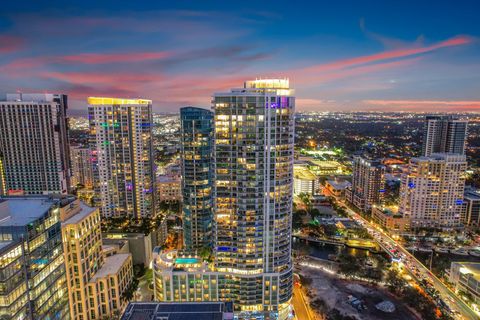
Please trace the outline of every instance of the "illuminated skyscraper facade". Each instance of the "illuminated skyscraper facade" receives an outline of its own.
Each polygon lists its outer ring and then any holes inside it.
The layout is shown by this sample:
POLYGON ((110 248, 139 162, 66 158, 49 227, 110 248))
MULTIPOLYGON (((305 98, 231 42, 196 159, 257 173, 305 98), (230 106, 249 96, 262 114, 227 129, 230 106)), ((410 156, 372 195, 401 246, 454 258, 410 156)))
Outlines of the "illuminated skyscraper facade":
POLYGON ((155 299, 162 301, 232 301, 238 319, 288 319, 292 293, 291 226, 293 191, 294 112, 295 100, 287 79, 248 80, 244 87, 224 93, 216 93, 213 98, 214 120, 213 172, 214 226, 213 248, 214 264, 209 264, 196 257, 169 252, 157 254, 154 260, 155 288, 155 299))
POLYGON ((213 216, 212 207, 212 200, 213 177, 212 164, 213 130, 213 113, 206 109, 191 107, 186 107, 180 109, 181 127, 181 145, 182 177, 181 182, 182 186, 183 206, 183 231, 185 247, 189 250, 199 250, 205 247, 210 247, 213 241, 212 234, 212 220, 213 216))
POLYGON ((0 165, 1 183, 5 194, 67 194, 70 189, 70 161, 66 111, 67 107, 67 96, 60 94, 7 94, 5 100, 0 102, 0 165))
POLYGON ((352 166, 352 186, 346 189, 346 199, 358 208, 364 211, 370 211, 373 205, 381 203, 383 199, 383 194, 385 191, 385 180, 384 176, 385 172, 385 167, 380 160, 373 160, 362 157, 355 157, 352 166))
POLYGON ((93 187, 93 170, 92 153, 90 149, 86 147, 78 146, 70 146, 70 151, 72 172, 71 183, 73 188, 80 184, 84 186, 85 188, 90 189, 93 187))
POLYGON ((153 215, 155 206, 155 182, 154 159, 152 137, 152 105, 150 100, 136 99, 125 99, 94 97, 88 98, 89 110, 90 132, 92 139, 92 156, 94 163, 95 191, 100 195, 99 204, 102 216, 116 216, 128 215, 139 219, 143 217, 153 215))
POLYGON ((424 157, 412 158, 408 166, 402 176, 400 192, 400 201, 399 212, 405 217, 410 219, 411 228, 421 227, 452 228, 460 226, 464 215, 465 206, 463 205, 465 181, 465 174, 467 163, 464 155, 443 153, 445 154, 433 154, 429 157, 424 157))
POLYGON ((444 153, 465 154, 465 147, 467 135, 467 128, 468 122, 451 116, 427 116, 425 120, 422 153, 423 156, 429 156, 434 153, 444 153))
POLYGON ((0 267, 2 271, 0 275, 0 319, 27 319, 31 320, 44 319, 69 319, 69 312, 68 293, 61 234, 60 211, 65 199, 42 195, 37 196, 9 197, 0 197, 0 267))

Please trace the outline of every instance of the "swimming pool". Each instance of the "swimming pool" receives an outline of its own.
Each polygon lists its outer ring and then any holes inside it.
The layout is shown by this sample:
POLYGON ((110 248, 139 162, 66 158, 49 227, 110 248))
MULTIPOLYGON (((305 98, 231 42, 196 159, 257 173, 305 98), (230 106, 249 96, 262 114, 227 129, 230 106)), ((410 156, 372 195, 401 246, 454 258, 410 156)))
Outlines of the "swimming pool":
POLYGON ((176 258, 175 261, 176 264, 195 264, 199 262, 199 259, 195 258, 176 258))

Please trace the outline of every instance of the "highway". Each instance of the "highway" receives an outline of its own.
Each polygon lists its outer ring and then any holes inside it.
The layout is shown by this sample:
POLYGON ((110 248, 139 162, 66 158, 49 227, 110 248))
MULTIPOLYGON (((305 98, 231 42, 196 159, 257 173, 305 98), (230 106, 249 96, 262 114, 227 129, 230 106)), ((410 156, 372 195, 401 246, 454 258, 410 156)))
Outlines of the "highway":
POLYGON ((462 300, 439 279, 419 261, 407 250, 388 235, 382 231, 380 231, 371 223, 354 211, 349 208, 341 201, 337 200, 337 201, 347 212, 350 217, 366 228, 384 250, 385 250, 391 255, 396 255, 397 257, 401 257, 401 261, 406 269, 418 280, 420 278, 425 278, 429 279, 434 288, 439 292, 440 297, 451 309, 455 311, 457 319, 480 319, 479 314, 474 311, 462 300))

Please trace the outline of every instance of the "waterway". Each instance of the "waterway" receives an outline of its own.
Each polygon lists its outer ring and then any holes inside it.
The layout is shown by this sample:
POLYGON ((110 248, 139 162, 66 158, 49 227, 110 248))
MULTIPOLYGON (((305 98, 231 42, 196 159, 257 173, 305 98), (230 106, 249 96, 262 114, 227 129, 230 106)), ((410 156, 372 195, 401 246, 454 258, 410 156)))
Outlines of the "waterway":
POLYGON ((340 245, 321 243, 314 242, 295 238, 293 238, 292 245, 292 249, 298 253, 304 255, 309 255, 318 258, 322 259, 327 260, 333 255, 339 255, 343 253, 346 253, 353 256, 361 258, 362 257, 374 257, 379 255, 383 255, 386 259, 388 257, 386 253, 373 253, 368 250, 364 249, 351 248, 346 246, 340 245))

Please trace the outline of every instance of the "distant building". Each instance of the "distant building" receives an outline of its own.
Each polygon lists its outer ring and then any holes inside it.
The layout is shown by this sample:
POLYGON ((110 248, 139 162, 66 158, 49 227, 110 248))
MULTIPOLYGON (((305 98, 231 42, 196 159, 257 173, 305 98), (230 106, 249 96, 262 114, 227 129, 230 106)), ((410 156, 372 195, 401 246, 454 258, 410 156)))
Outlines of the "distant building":
POLYGON ((463 205, 464 201, 465 174, 467 163, 464 155, 456 154, 433 154, 429 157, 412 158, 408 166, 403 173, 400 190, 400 207, 399 212, 411 221, 411 227, 453 228, 461 226, 464 207, 463 205))
POLYGON ((295 165, 294 168, 294 194, 297 195, 304 194, 313 195, 318 193, 319 187, 319 182, 318 177, 314 174, 307 168, 303 166, 295 165))
POLYGON ((352 178, 351 187, 345 188, 345 199, 358 208, 364 211, 369 212, 374 204, 380 204, 383 200, 383 195, 385 191, 385 180, 384 176, 385 172, 385 168, 380 160, 372 160, 358 156, 353 159, 352 178))
POLYGON ((473 190, 469 189, 465 190, 464 197, 465 210, 463 223, 468 226, 475 227, 480 227, 480 190, 473 190))
POLYGON ((102 234, 103 240, 103 244, 108 245, 114 245, 120 240, 124 240, 128 241, 128 247, 133 259, 133 264, 142 264, 148 267, 152 259, 152 251, 154 247, 161 246, 165 243, 166 235, 166 220, 157 230, 151 232, 146 235, 144 233, 124 232, 110 232, 102 234))
POLYGON ((80 184, 81 185, 88 189, 92 189, 94 181, 93 180, 93 169, 92 154, 90 149, 86 147, 76 146, 71 146, 70 149, 71 164, 72 170, 72 174, 71 183, 73 188, 80 184))
POLYGON ((70 316, 72 320, 101 319, 108 316, 112 316, 124 309, 127 301, 123 297, 133 279, 133 268, 131 254, 116 254, 105 256, 102 247, 100 219, 100 214, 98 208, 89 207, 77 200, 71 202, 60 209, 60 215, 62 222, 62 233, 70 308, 70 316))
POLYGON ((480 263, 476 262, 452 262, 449 275, 449 282, 453 283, 454 291, 458 294, 461 290, 465 293, 469 293, 473 298, 473 302, 477 304, 480 303, 480 263))
POLYGON ((0 160, 1 164, 0 181, 4 194, 16 195, 43 194, 67 194, 70 190, 70 165, 68 127, 66 114, 68 106, 66 94, 7 94, 5 99, 0 102, 0 160))
POLYGON ((90 127, 92 142, 92 156, 94 163, 95 189, 99 197, 99 204, 102 216, 131 216, 138 219, 155 214, 155 174, 152 135, 152 100, 138 99, 125 99, 98 97, 88 97, 90 127))
POLYGON ((156 319, 161 320, 230 320, 234 319, 232 303, 216 302, 174 302, 170 303, 146 302, 135 302, 128 305, 121 319, 122 320, 152 320, 156 319))
POLYGON ((465 148, 467 133, 467 128, 468 122, 451 116, 427 116, 425 120, 422 153, 423 156, 429 156, 435 153, 444 153, 465 154, 465 148))
POLYGON ((178 202, 182 200, 181 184, 181 180, 179 176, 160 175, 156 177, 157 185, 158 202, 165 202, 169 203, 174 202, 178 202))
POLYGON ((212 165, 213 147, 213 113, 206 109, 191 107, 185 107, 180 109, 181 131, 182 193, 184 199, 182 208, 183 212, 183 226, 184 242, 187 249, 192 250, 199 250, 205 247, 211 247, 213 240, 212 234, 213 212, 213 169, 212 165))
POLYGON ((409 231, 410 227, 410 223, 409 219, 398 213, 398 208, 381 206, 374 206, 372 209, 372 219, 379 225, 391 232, 397 234, 401 234, 409 231))
POLYGON ((351 187, 351 183, 349 181, 343 180, 327 180, 325 183, 325 189, 327 189, 329 193, 330 193, 336 197, 344 197, 345 195, 345 190, 350 187, 351 187))
POLYGON ((42 196, 6 197, 0 198, 0 265, 1 270, 0 279, 2 284, 0 292, 0 319, 69 319, 69 307, 67 282, 62 243, 62 238, 60 216, 60 208, 64 206, 62 198, 54 198, 46 195, 42 196))

